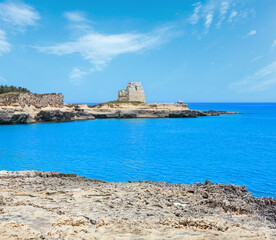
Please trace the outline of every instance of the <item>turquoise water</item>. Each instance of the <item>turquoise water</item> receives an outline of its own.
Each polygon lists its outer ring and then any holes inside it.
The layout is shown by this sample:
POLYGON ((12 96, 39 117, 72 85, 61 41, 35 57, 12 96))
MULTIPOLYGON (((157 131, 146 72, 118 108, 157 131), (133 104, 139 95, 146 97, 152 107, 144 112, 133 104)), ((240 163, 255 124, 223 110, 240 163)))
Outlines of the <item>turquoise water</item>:
POLYGON ((73 172, 83 176, 110 181, 147 180, 188 183, 195 182, 202 182, 207 179, 214 182, 229 183, 244 185, 256 196, 271 196, 276 197, 276 103, 192 103, 188 105, 191 109, 210 110, 226 110, 244 112, 240 115, 228 115, 208 117, 202 117, 194 119, 111 119, 88 121, 81 121, 58 123, 43 123, 27 125, 0 125, 0 170, 35 170, 73 172))

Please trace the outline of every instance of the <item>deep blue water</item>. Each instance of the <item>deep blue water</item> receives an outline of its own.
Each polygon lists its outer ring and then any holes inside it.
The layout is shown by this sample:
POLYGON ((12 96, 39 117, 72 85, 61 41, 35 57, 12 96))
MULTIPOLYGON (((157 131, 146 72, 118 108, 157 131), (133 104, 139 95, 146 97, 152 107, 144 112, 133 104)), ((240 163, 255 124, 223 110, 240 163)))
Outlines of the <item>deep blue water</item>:
POLYGON ((0 170, 35 170, 73 172, 86 177, 111 181, 146 180, 188 183, 195 182, 202 182, 207 179, 214 182, 229 183, 244 185, 256 196, 271 196, 276 197, 276 103, 189 103, 190 109, 209 110, 221 110, 238 111, 244 113, 240 115, 227 115, 189 119, 113 119, 56 123, 43 123, 27 125, 0 125, 0 170))

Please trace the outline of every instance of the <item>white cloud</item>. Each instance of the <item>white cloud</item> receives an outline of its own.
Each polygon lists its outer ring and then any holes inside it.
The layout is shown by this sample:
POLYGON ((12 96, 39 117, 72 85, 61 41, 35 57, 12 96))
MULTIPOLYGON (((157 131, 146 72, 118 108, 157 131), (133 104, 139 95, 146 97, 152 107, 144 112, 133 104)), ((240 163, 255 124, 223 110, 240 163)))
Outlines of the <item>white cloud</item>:
POLYGON ((190 23, 195 25, 196 24, 200 23, 201 18, 204 22, 205 29, 208 30, 215 19, 217 19, 217 27, 220 27, 226 16, 230 7, 230 4, 231 0, 223 0, 225 1, 217 0, 209 0, 204 3, 198 2, 199 3, 193 5, 194 7, 193 13, 188 19, 190 23))
POLYGON ((258 32, 255 30, 251 30, 247 35, 247 36, 251 36, 256 34, 258 32))
POLYGON ((206 16, 206 17, 205 25, 206 29, 210 29, 209 28, 213 20, 213 14, 212 13, 208 13, 206 16))
POLYGON ((6 33, 2 30, 0 28, 0 56, 4 54, 5 53, 9 52, 11 49, 11 45, 10 45, 8 41, 7 43, 6 37, 6 33))
POLYGON ((214 1, 209 1, 204 5, 203 6, 201 15, 205 22, 204 21, 204 25, 207 31, 210 27, 213 21, 214 15, 215 9, 216 11, 217 3, 214 1))
POLYGON ((78 84, 86 75, 90 73, 90 69, 89 71, 85 71, 78 69, 80 68, 74 67, 69 75, 69 78, 71 82, 78 84))
POLYGON ((263 91, 274 85, 276 85, 276 60, 253 74, 247 77, 241 81, 236 82, 231 84, 230 87, 233 89, 241 91, 250 91, 254 92, 259 91, 263 91))
POLYGON ((230 15, 228 19, 228 23, 229 21, 230 23, 234 21, 233 20, 237 17, 238 13, 237 11, 233 10, 230 15))
POLYGON ((195 5, 193 13, 189 19, 189 22, 192 24, 197 24, 200 18, 199 13, 202 7, 201 3, 200 2, 196 4, 195 3, 194 7, 195 5))
POLYGON ((91 25, 92 21, 88 20, 86 17, 84 12, 76 11, 72 11, 68 12, 64 12, 63 15, 68 21, 69 23, 69 27, 74 30, 74 31, 76 35, 79 34, 88 33, 93 30, 92 29, 91 25))
POLYGON ((220 12, 219 21, 217 24, 218 27, 220 27, 225 18, 226 13, 227 14, 230 4, 228 1, 223 1, 221 4, 220 8, 220 12))
MULTIPOLYGON (((87 33, 73 41, 70 41, 49 46, 44 46, 36 47, 39 51, 50 54, 60 55, 80 55, 84 59, 89 61, 92 65, 91 69, 87 72, 89 73, 93 71, 101 71, 106 64, 116 57, 123 54, 131 53, 135 53, 155 48, 168 41, 173 35, 169 28, 162 28, 147 34, 137 33, 108 34, 104 34, 96 32, 92 32, 87 33)), ((75 79, 80 78, 86 75, 83 71, 79 70, 79 68, 74 68, 70 76, 71 79, 75 79)))
POLYGON ((85 18, 85 14, 81 12, 75 11, 71 11, 73 12, 66 12, 64 13, 64 17, 68 19, 70 21, 79 22, 83 22, 88 20, 85 18))
POLYGON ((38 12, 34 10, 34 8, 22 2, 18 1, 7 1, 0 3, 0 18, 5 22, 14 25, 22 27, 28 26, 28 25, 32 26, 36 24, 36 21, 40 19, 40 16, 38 12))
POLYGON ((193 10, 192 15, 188 18, 188 22, 194 25, 199 24, 204 24, 205 32, 206 33, 213 23, 217 28, 221 28, 222 24, 234 22, 234 20, 245 18, 251 15, 255 17, 255 13, 254 9, 246 7, 244 6, 251 0, 246 0, 242 1, 238 0, 205 0, 207 1, 198 2, 195 4, 193 4, 193 10))

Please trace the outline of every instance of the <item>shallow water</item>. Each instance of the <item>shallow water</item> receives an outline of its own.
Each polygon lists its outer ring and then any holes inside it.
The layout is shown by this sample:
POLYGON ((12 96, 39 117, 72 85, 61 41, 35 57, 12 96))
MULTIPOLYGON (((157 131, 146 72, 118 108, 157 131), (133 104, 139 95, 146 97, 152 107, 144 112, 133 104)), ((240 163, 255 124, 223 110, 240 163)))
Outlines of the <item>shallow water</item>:
POLYGON ((188 183, 205 181, 207 179, 214 182, 229 183, 244 185, 256 196, 271 196, 276 197, 276 103, 189 103, 190 109, 239 111, 245 114, 238 115, 227 115, 207 117, 202 117, 194 119, 108 119, 89 121, 80 121, 57 123, 43 123, 27 125, 0 125, 0 170, 35 170, 73 172, 86 177, 111 181, 146 180, 188 183))

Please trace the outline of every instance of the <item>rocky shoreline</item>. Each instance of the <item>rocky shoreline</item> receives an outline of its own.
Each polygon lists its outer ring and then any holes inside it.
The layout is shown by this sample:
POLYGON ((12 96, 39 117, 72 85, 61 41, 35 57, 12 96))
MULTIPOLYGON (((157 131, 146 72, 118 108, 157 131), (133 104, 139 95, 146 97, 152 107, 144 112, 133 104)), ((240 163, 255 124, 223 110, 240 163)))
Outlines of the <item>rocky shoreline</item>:
POLYGON ((81 120, 92 120, 98 118, 183 118, 194 118, 202 116, 217 116, 223 114, 237 114, 236 112, 218 111, 206 111, 190 110, 187 104, 163 103, 146 103, 142 86, 137 83, 130 83, 128 89, 119 91, 120 98, 133 99, 130 101, 113 101, 96 105, 76 104, 64 104, 64 96, 60 93, 37 94, 31 93, 8 93, 0 94, 0 124, 24 124, 40 122, 55 122, 81 120), (142 100, 140 101, 134 101, 134 99, 142 100), (139 94, 138 88, 141 90, 139 94))
POLYGON ((42 108, 24 107, 26 108, 9 106, 0 107, 0 124, 23 124, 41 122, 56 122, 63 121, 88 120, 110 118, 195 118, 203 116, 218 116, 222 114, 238 114, 237 112, 217 111, 212 111, 184 110, 172 107, 171 108, 167 108, 153 107, 154 108, 140 106, 140 108, 135 107, 134 109, 132 104, 129 104, 127 109, 124 105, 120 108, 116 107, 102 107, 99 105, 92 106, 72 104, 61 108, 47 107, 42 108))
POLYGON ((184 104, 182 100, 177 103, 146 103, 144 90, 140 82, 129 82, 127 88, 118 92, 118 100, 95 105, 77 104, 64 104, 64 97, 62 93, 51 93, 41 94, 29 93, 11 92, 0 94, 0 124, 23 124, 41 122, 55 122, 81 120, 92 120, 98 118, 184 118, 195 118, 203 116, 218 116, 222 114, 238 114, 237 112, 219 111, 206 111, 190 110, 187 104, 184 104))
POLYGON ((0 239, 119 239, 184 239, 276 239, 276 199, 267 197, 257 198, 252 196, 245 187, 233 185, 215 184, 208 181, 188 185, 182 184, 171 184, 163 182, 137 181, 139 182, 118 183, 89 179, 72 174, 49 172, 27 171, 14 172, 0 171, 0 239))

